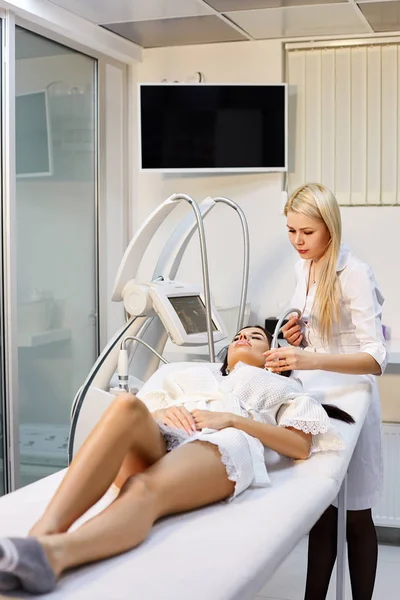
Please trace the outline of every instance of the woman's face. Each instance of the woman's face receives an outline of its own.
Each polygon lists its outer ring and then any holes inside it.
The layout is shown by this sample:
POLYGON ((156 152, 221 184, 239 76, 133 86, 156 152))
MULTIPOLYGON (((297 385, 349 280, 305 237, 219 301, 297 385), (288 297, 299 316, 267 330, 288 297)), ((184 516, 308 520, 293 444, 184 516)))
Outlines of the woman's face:
POLYGON ((239 360, 251 366, 264 367, 265 361, 263 353, 270 349, 268 340, 265 333, 262 329, 255 327, 249 327, 239 331, 230 345, 228 351, 228 366, 231 371, 239 360))
POLYGON ((289 239, 294 248, 298 251, 299 255, 304 259, 309 259, 318 260, 324 255, 330 240, 330 234, 328 229, 323 221, 316 220, 301 214, 289 211, 287 215, 287 224, 289 239))

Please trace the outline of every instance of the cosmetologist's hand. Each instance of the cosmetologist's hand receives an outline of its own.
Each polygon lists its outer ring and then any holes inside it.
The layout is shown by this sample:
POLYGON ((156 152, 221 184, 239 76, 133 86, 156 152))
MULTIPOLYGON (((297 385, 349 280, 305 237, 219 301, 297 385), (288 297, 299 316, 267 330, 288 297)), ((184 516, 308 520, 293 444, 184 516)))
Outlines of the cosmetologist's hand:
POLYGON ((291 317, 285 325, 281 329, 284 338, 290 345, 295 346, 299 346, 303 340, 303 336, 301 328, 299 324, 299 318, 297 314, 295 316, 291 317))
POLYGON ((312 370, 317 368, 316 363, 316 358, 315 353, 305 351, 299 348, 288 346, 286 347, 282 347, 265 352, 264 356, 266 359, 265 364, 265 368, 270 370, 275 373, 292 370, 312 370))

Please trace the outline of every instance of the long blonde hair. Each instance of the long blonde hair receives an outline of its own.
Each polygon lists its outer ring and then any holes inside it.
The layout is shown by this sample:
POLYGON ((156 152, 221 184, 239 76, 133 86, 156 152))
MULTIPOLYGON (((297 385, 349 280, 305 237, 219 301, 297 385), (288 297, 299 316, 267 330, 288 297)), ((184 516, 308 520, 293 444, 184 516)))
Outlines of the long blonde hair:
POLYGON ((323 258, 313 309, 320 333, 323 346, 328 345, 332 341, 334 321, 339 321, 340 314, 339 310, 340 288, 336 270, 341 241, 342 228, 339 204, 331 191, 321 184, 312 183, 303 185, 295 191, 286 203, 284 210, 285 217, 290 212, 301 214, 324 223, 330 234, 330 240, 323 258))

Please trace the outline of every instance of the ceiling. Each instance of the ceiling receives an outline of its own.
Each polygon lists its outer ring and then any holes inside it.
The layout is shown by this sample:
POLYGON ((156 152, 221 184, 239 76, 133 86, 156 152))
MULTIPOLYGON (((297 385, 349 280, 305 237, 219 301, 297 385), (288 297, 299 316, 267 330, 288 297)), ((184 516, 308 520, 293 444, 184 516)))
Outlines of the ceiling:
POLYGON ((361 0, 51 0, 54 4, 109 30, 145 48, 200 44, 215 42, 258 40, 280 38, 313 37, 327 35, 377 34, 400 31, 400 0, 383 0, 379 1, 361 0))

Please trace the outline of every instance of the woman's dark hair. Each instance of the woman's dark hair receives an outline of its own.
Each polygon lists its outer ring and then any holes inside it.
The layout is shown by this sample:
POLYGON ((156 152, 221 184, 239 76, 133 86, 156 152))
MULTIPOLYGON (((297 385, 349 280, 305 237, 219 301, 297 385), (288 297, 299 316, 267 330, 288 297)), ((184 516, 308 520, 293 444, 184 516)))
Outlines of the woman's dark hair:
MULTIPOLYGON (((349 424, 355 424, 354 418, 350 414, 345 411, 334 405, 326 404, 320 404, 324 409, 329 417, 333 419, 339 420, 349 424)), ((250 328, 256 328, 262 330, 266 336, 269 344, 271 347, 273 335, 263 327, 259 325, 249 325, 239 330, 241 331, 250 328)), ((228 376, 228 348, 220 371, 223 376, 228 376)), ((291 375, 291 371, 283 371, 280 375, 288 377, 291 375)))
POLYGON ((348 424, 354 424, 355 422, 354 418, 348 413, 335 405, 325 404, 320 404, 325 410, 327 414, 330 418, 342 421, 348 424))

